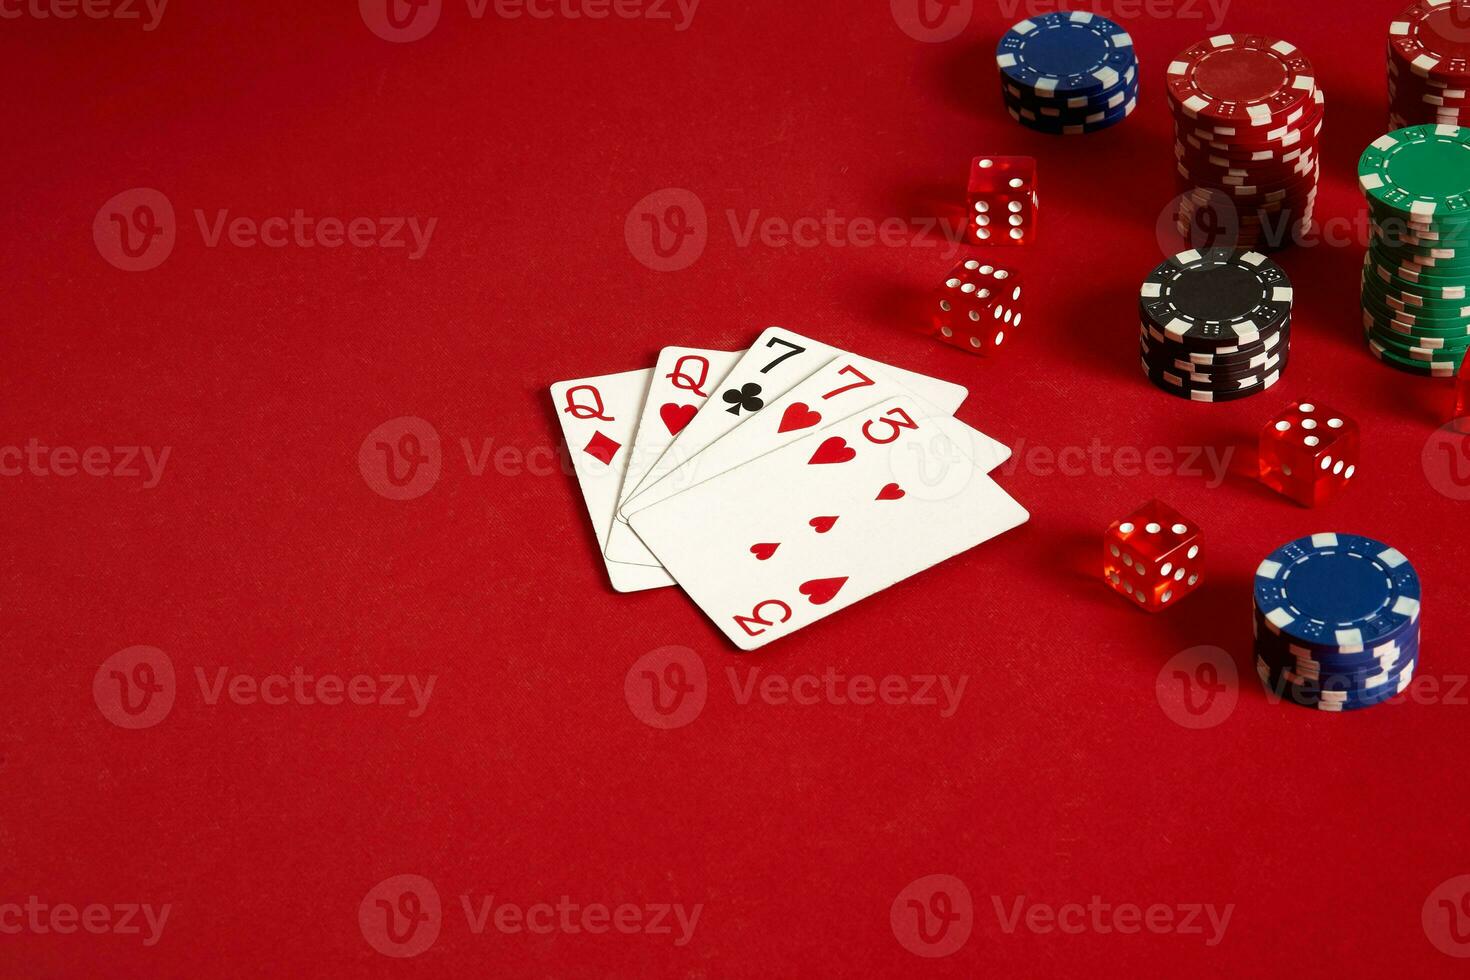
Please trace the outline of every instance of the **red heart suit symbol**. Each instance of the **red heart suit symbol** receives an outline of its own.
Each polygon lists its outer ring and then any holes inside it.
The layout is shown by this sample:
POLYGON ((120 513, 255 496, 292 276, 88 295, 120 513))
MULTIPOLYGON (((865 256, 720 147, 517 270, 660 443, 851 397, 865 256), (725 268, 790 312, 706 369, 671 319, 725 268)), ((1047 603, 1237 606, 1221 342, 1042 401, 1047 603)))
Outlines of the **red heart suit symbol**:
POLYGON ((697 406, 666 403, 660 407, 660 417, 671 435, 678 435, 694 417, 697 412, 697 406))
POLYGON ((823 534, 830 530, 838 521, 838 517, 834 516, 823 516, 821 517, 813 518, 809 523, 819 534, 823 534))
POLYGON ((855 458, 856 454, 843 437, 832 437, 822 442, 808 464, 834 464, 848 462, 855 458))
POLYGON ((819 423, 822 419, 820 413, 813 411, 804 403, 796 402, 786 408, 778 428, 778 433, 783 433, 811 427, 819 423))
POLYGON ((779 543, 759 543, 750 547, 750 551, 758 560, 763 561, 767 560, 775 553, 779 546, 779 543))
POLYGON ((880 501, 896 500, 901 499, 906 495, 905 491, 896 483, 890 483, 882 489, 876 499, 880 501))
POLYGON ((846 577, 813 580, 805 583, 799 587, 799 592, 808 598, 813 605, 823 605, 835 598, 848 579, 846 577))

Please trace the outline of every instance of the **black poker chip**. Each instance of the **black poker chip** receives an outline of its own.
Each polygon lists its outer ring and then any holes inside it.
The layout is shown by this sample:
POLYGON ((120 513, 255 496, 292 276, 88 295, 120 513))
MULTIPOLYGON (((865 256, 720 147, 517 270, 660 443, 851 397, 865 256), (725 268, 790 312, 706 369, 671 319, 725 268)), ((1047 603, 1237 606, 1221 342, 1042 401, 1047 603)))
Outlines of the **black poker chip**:
POLYGON ((1221 249, 1179 252, 1149 274, 1140 290, 1140 348, 1144 372, 1155 385, 1175 395, 1197 401, 1229 401, 1272 388, 1288 364, 1293 290, 1289 279, 1280 266, 1261 253, 1221 249))
POLYGON ((1246 344, 1277 328, 1291 311, 1293 295, 1292 284, 1281 267, 1261 253, 1225 249, 1197 250, 1191 249, 1167 259, 1146 278, 1140 290, 1140 304, 1146 318, 1172 339, 1202 347, 1246 344))

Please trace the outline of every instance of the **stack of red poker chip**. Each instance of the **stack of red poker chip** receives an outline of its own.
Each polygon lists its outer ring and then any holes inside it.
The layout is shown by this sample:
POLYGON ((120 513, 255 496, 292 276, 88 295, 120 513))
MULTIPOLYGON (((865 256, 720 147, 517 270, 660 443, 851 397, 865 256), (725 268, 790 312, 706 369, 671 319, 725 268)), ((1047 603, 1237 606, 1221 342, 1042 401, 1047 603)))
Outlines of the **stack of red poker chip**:
POLYGON ((1388 87, 1390 107, 1390 129, 1396 129, 1416 125, 1439 124, 1461 127, 1470 125, 1470 0, 1420 0, 1410 6, 1390 25, 1388 49, 1388 87))
POLYGON ((1289 245, 1310 226, 1320 173, 1318 145, 1326 103, 1308 58, 1290 43, 1258 35, 1216 35, 1187 48, 1168 66, 1167 91, 1174 117, 1176 166, 1182 191, 1175 219, 1179 233, 1197 247, 1231 247, 1262 252, 1289 245))

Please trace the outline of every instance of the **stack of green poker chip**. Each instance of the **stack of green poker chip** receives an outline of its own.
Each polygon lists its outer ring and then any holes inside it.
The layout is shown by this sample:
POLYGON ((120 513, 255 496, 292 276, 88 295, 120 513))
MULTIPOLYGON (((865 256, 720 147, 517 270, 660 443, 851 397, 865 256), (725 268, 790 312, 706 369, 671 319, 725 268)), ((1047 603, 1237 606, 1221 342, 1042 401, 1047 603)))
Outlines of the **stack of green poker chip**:
POLYGON ((1470 129, 1444 125, 1420 125, 1399 129, 1377 140, 1366 149, 1359 162, 1359 185, 1367 200, 1371 232, 1361 283, 1364 334, 1371 352, 1381 361, 1406 372, 1439 377, 1455 376, 1470 347, 1470 129))

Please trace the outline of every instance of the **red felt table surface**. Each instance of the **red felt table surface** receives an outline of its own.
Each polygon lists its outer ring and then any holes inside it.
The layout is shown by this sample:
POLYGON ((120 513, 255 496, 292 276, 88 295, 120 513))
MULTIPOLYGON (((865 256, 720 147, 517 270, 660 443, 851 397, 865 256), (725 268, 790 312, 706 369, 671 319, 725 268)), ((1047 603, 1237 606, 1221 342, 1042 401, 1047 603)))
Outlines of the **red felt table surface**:
POLYGON ((31 2, 0 24, 7 141, 3 446, 90 449, 98 476, 30 460, 3 480, 0 641, 9 670, 0 695, 0 973, 12 976, 521 976, 1120 975, 1453 975, 1470 946, 1470 906, 1450 880, 1469 871, 1462 755, 1467 719, 1466 512, 1451 474, 1420 459, 1451 401, 1451 385, 1388 370, 1362 344, 1356 283, 1363 250, 1355 160, 1385 128, 1384 43, 1394 4, 1232 4, 1131 5, 1112 11, 1137 39, 1144 90, 1135 116, 1105 134, 1059 140, 1022 129, 1003 114, 991 54, 1000 32, 1027 10, 979 7, 953 40, 926 42, 904 3, 703 1, 682 31, 674 4, 595 20, 596 2, 545 4, 546 19, 446 0, 434 30, 409 44, 380 40, 352 3, 177 4, 158 22, 41 18, 31 2), (561 442, 546 390, 555 381, 648 367, 665 344, 739 349, 772 323, 971 388, 959 417, 1019 450, 998 479, 1034 515, 1028 525, 744 659, 677 589, 622 596, 609 590, 574 480, 546 458, 561 442), (1306 49, 1328 94, 1320 208, 1335 238, 1281 255, 1297 293, 1290 372, 1267 395, 1219 406, 1184 403, 1152 388, 1138 373, 1136 288, 1163 255, 1155 227, 1173 191, 1172 133, 1161 81, 1170 56, 1216 30, 1275 32, 1306 49), (1371 534, 1408 554, 1424 579, 1423 683, 1417 699, 1341 717, 1270 702, 1253 678, 1249 586, 1258 561, 1283 541, 1326 529, 1371 534), (1004 358, 975 359, 912 333, 915 303, 956 260, 942 236, 908 230, 959 217, 969 158, 984 152, 1038 157, 1042 214, 1035 244, 990 254, 1018 264, 1031 288, 1025 326, 1004 358), (1204 526, 1207 584, 1168 614, 1145 616, 1099 582, 1100 535, 1110 523, 1156 495, 1204 526), (1310 512, 1253 481, 1252 434, 1293 399, 1327 402, 1362 423, 1365 458, 1347 495, 1310 512), (159 190, 176 212, 173 251, 151 271, 123 272, 98 251, 92 228, 105 201, 133 187, 159 190), (375 493, 357 464, 367 434, 405 415, 424 418, 441 437, 438 483, 409 502, 375 493), (889 912, 913 881, 937 873, 965 883, 972 933, 949 957, 919 958, 896 938, 889 912), (641 656, 673 644, 705 666, 704 709, 684 728, 652 728, 632 708, 624 685, 641 656), (1224 648, 1243 679, 1228 718, 1196 731, 1167 711, 1171 657, 1200 644, 1224 648), (105 710, 109 656, 138 645, 160 649, 176 672, 172 708, 149 728, 125 729, 105 710), (650 269, 635 204, 666 187, 687 190, 708 215, 703 254, 679 271, 650 269), (278 231, 308 219, 436 222, 425 248, 243 245, 249 222, 278 231), (437 936, 411 959, 382 955, 365 934, 397 875, 420 875, 441 899, 437 936), (384 703, 391 680, 336 706, 290 688, 293 671, 345 686, 354 676, 434 678, 426 708, 384 703), (851 702, 842 683, 931 676, 966 685, 957 706, 851 702), (170 908, 157 942, 115 928, 129 903, 170 908), (1193 903, 1231 911, 1223 936, 1178 927, 1193 903), (649 927, 659 905, 700 911, 691 935, 649 927), (1175 925, 1125 929, 1132 906, 1166 906, 1175 925), (128 446, 170 452, 160 474, 124 466, 128 446), (97 903, 100 934, 51 928, 97 903), (1218 480, 1202 451, 1236 454, 1218 480), (815 696, 784 703, 765 678, 815 696), (864 221, 898 229, 875 245, 864 221))

